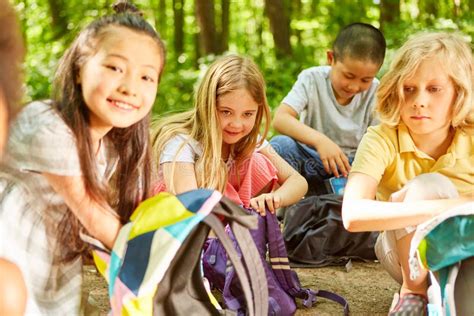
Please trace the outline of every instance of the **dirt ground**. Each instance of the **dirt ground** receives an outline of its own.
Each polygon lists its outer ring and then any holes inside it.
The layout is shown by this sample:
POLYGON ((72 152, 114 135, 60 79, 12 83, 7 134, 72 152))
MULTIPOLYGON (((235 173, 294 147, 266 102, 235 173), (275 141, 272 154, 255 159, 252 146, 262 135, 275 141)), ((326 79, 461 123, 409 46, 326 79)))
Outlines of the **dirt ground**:
MULTIPOLYGON (((309 287, 315 290, 322 289, 335 292, 345 297, 349 301, 351 315, 387 315, 394 294, 398 289, 398 284, 390 278, 388 274, 384 271, 378 263, 352 262, 352 268, 348 273, 345 267, 306 268, 300 268, 296 270, 304 287, 309 287)), ((100 310, 100 315, 106 315, 109 308, 106 285, 104 279, 98 274, 93 266, 86 266, 84 271, 86 283, 86 289, 94 303, 100 310)), ((297 316, 316 315, 343 315, 342 307, 336 303, 324 299, 320 299, 315 306, 309 309, 303 307, 299 308, 296 314, 297 316)))

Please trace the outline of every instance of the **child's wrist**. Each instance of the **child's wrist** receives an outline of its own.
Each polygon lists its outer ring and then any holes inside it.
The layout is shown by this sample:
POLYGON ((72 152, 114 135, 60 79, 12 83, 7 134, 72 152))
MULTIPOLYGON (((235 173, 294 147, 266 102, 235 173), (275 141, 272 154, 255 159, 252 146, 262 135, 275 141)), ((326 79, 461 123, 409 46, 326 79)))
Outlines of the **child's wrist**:
POLYGON ((278 190, 273 192, 273 198, 274 202, 276 199, 278 202, 278 206, 276 207, 285 207, 286 205, 284 196, 278 192, 278 190))

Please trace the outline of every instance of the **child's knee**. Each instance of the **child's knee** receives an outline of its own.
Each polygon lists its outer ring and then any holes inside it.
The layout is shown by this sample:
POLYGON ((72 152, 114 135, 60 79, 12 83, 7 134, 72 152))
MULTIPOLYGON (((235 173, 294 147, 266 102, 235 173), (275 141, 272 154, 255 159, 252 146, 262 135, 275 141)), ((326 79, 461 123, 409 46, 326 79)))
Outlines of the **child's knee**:
POLYGON ((453 183, 446 177, 437 173, 425 173, 427 174, 422 174, 412 179, 400 190, 392 194, 391 199, 393 201, 408 201, 421 200, 444 199, 455 198, 459 196, 459 194, 453 183))
POLYGON ((24 312, 26 304, 26 299, 27 293, 22 274, 19 268, 14 264, 6 260, 0 259, 0 315, 22 315, 24 312))

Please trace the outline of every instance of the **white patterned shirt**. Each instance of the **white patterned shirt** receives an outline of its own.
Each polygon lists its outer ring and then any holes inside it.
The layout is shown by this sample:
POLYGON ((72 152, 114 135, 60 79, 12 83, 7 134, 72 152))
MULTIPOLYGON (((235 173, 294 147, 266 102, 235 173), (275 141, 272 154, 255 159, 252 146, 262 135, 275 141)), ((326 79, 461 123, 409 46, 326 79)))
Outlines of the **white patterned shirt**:
MULTIPOLYGON (((63 120, 48 104, 41 102, 33 102, 24 108, 12 126, 4 164, 0 168, 0 256, 15 263, 21 270, 28 290, 28 297, 26 315, 83 315, 82 290, 82 260, 77 259, 71 263, 63 264, 59 263, 57 241, 58 224, 67 210, 63 198, 57 194, 41 174, 43 172, 64 176, 81 176, 81 170, 74 136, 63 120)), ((102 166, 98 165, 97 170, 105 179, 109 179, 115 169, 117 158, 112 149, 105 145, 100 148, 98 160, 105 162, 102 166)))

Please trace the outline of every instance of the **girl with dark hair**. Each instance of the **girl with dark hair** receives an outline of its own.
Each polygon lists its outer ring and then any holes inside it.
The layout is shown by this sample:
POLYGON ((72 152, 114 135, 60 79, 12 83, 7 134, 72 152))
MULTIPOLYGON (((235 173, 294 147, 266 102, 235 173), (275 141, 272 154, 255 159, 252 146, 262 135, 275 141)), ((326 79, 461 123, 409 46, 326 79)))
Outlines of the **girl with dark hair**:
POLYGON ((164 45, 156 32, 145 20, 133 5, 122 1, 114 7, 116 14, 98 19, 82 30, 61 60, 55 78, 52 101, 31 103, 22 110, 13 124, 7 145, 4 165, 0 168, 0 224, 1 240, 0 255, 15 263, 23 273, 28 293, 26 314, 76 315, 84 313, 86 297, 82 297, 82 258, 90 253, 83 239, 90 235, 111 249, 122 224, 127 221, 138 202, 150 196, 150 181, 149 114, 156 97, 157 89, 165 59, 164 45))

